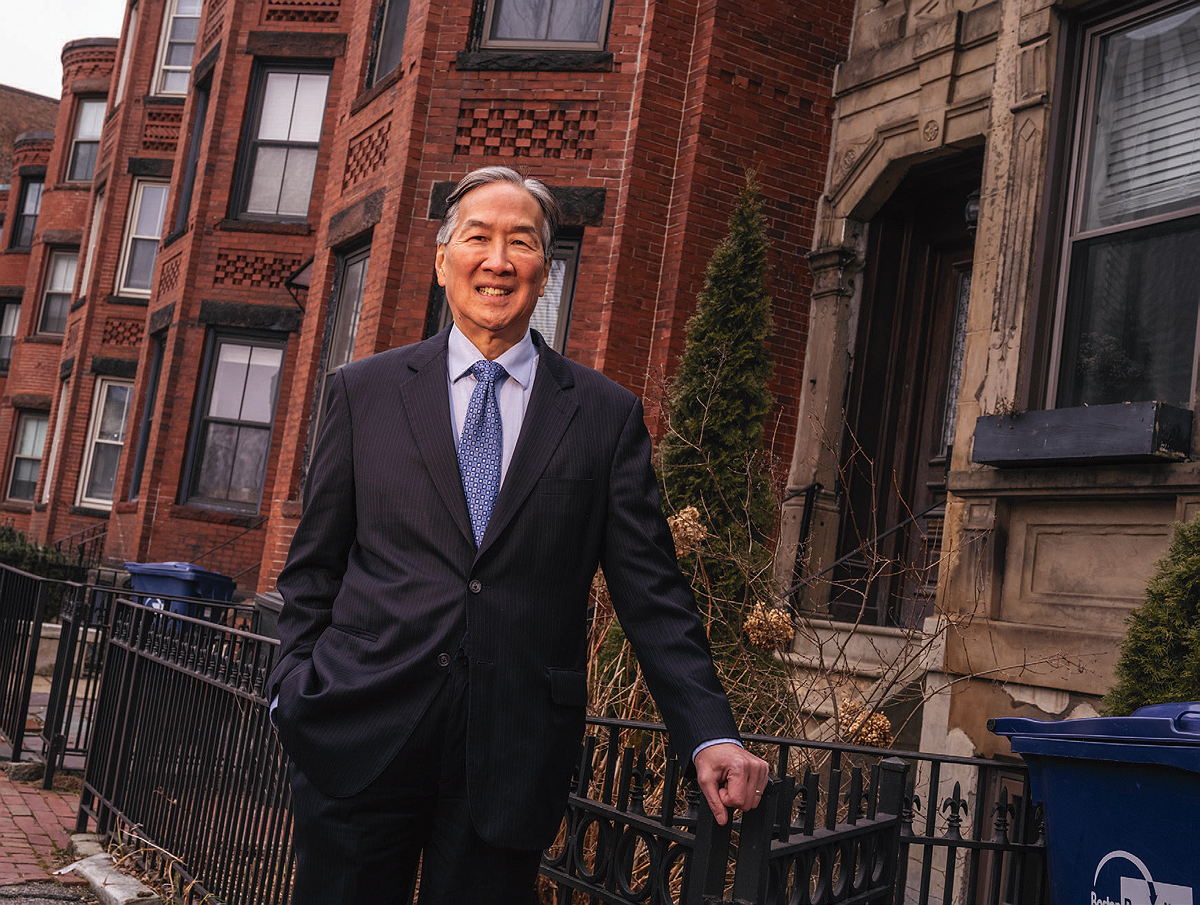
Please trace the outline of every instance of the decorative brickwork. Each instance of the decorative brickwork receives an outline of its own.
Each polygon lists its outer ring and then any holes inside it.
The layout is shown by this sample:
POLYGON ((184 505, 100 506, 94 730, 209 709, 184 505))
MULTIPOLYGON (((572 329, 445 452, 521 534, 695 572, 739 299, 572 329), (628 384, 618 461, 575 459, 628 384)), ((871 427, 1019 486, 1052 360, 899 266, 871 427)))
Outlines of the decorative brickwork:
POLYGON ((178 109, 150 109, 146 111, 141 145, 143 150, 174 153, 177 147, 182 121, 182 111, 178 109))
POLYGON ((590 104, 573 109, 527 108, 462 106, 460 110, 455 151, 456 155, 474 157, 532 157, 588 160, 592 158, 598 112, 596 105, 590 104))
POLYGON ((106 80, 111 77, 117 43, 116 39, 84 39, 70 43, 64 49, 63 60, 64 84, 84 80, 106 80))
POLYGON ((340 12, 341 0, 266 0, 264 15, 264 22, 295 22, 328 23, 337 21, 340 12))
POLYGON ((271 288, 281 287, 289 276, 298 269, 304 258, 299 256, 288 255, 258 254, 223 250, 218 253, 213 285, 256 286, 271 288))
POLYGON ((224 16, 225 0, 210 0, 204 23, 204 29, 199 50, 203 50, 208 48, 217 38, 221 33, 224 22, 224 16))
POLYGON ((144 322, 140 320, 110 318, 105 321, 102 343, 118 346, 135 347, 139 346, 144 335, 144 322))
POLYGON ((391 127, 391 119, 377 123, 350 141, 342 187, 344 191, 374 173, 386 162, 389 143, 389 135, 391 127))
POLYGON ((159 280, 159 294, 164 295, 173 292, 178 286, 181 269, 181 255, 177 254, 162 265, 159 280))

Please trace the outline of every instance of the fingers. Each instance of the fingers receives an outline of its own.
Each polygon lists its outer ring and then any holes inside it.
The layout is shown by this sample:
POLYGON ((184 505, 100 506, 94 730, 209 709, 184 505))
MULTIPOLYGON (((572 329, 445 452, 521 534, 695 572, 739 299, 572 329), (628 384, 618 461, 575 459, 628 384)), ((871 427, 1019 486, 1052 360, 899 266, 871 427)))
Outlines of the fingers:
POLYGON ((754 809, 761 800, 768 778, 768 768, 767 763, 734 744, 717 744, 704 749, 696 755, 697 781, 718 823, 723 826, 728 821, 728 809, 732 807, 747 810, 754 809))

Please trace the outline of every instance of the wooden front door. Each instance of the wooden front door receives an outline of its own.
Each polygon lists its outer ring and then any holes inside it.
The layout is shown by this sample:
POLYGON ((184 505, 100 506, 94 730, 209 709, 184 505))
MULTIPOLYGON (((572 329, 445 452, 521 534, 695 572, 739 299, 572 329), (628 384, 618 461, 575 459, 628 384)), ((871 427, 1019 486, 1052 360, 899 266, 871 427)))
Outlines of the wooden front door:
POLYGON ((969 197, 980 185, 980 155, 972 154, 912 171, 869 225, 868 253, 847 402, 841 457, 839 558, 847 558, 834 574, 830 613, 836 620, 884 625, 917 626, 932 610, 943 517, 946 466, 953 441, 974 246, 964 213, 969 197))

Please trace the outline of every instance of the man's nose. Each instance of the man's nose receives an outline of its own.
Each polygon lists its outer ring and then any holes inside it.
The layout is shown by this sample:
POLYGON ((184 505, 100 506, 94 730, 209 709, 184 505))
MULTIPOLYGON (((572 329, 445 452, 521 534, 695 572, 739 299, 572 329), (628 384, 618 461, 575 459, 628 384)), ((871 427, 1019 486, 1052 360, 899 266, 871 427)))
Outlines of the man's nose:
POLYGON ((483 264, 484 268, 492 272, 505 273, 511 269, 511 260, 509 256, 507 243, 503 241, 495 241, 489 244, 488 252, 483 264))

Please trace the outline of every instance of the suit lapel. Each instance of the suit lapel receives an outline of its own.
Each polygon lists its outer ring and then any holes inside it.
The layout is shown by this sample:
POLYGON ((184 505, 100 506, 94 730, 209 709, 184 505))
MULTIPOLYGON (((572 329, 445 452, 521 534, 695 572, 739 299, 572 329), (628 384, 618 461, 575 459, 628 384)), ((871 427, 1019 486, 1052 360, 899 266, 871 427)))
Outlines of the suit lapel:
POLYGON ((507 525, 540 478, 578 408, 571 392, 574 382, 564 359, 546 345, 535 331, 534 338, 540 349, 536 376, 513 457, 496 501, 486 532, 479 549, 481 555, 507 525))
POLYGON ((448 331, 443 331, 415 350, 407 365, 414 372, 411 378, 403 383, 400 390, 416 444, 432 477, 434 484, 446 507, 464 536, 474 542, 453 439, 447 382, 446 354, 448 331))

